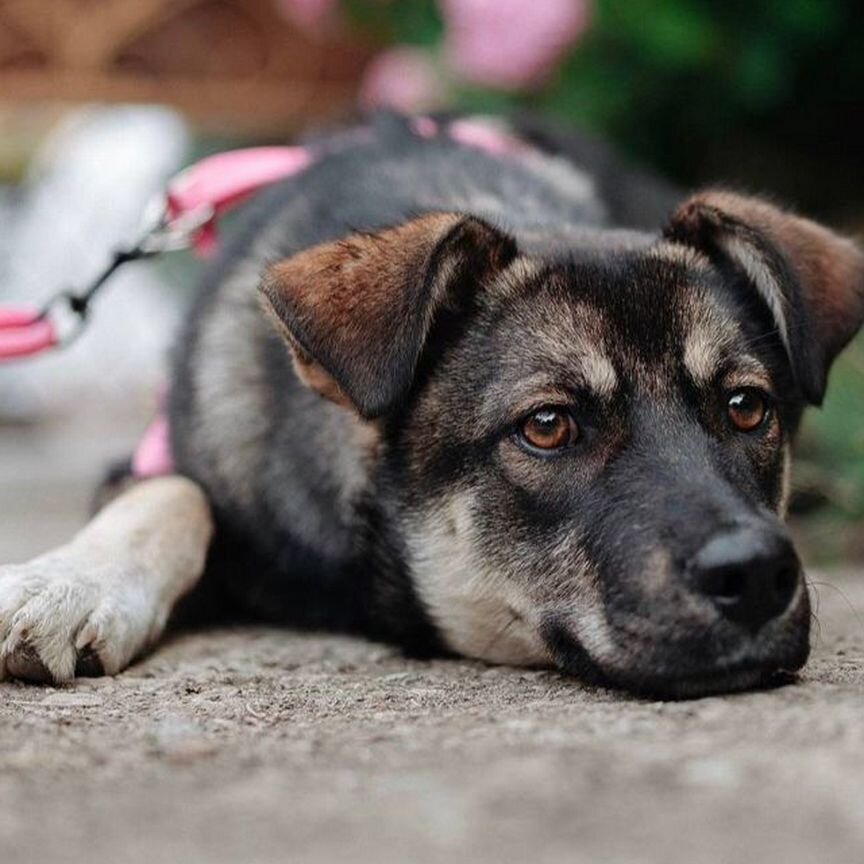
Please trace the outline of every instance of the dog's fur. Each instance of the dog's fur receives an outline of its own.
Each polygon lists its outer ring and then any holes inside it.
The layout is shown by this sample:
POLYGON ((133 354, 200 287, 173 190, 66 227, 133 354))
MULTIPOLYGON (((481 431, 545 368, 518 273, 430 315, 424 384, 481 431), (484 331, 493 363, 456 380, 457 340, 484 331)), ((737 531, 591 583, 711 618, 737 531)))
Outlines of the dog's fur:
POLYGON ((208 277, 179 343, 171 390, 170 423, 178 477, 147 481, 124 493, 69 548, 0 573, 0 669, 13 676, 65 680, 97 659, 108 673, 121 668, 157 637, 173 604, 207 569, 196 592, 269 620, 354 631, 396 641, 417 654, 455 652, 496 662, 549 665, 637 690, 682 695, 751 686, 802 666, 808 654, 809 597, 780 522, 788 499, 789 450, 805 404, 822 402, 830 364, 864 319, 864 258, 851 242, 760 200, 712 190, 679 203, 663 185, 617 166, 581 143, 523 129, 536 146, 519 157, 494 157, 441 136, 424 140, 400 117, 379 120, 373 137, 340 146, 307 171, 264 195, 208 277), (789 596, 765 620, 740 622, 694 583, 694 574, 723 544, 778 548, 789 596), (551 453, 533 449, 519 432, 522 419, 544 406, 558 406, 579 424, 579 440, 551 453), (744 387, 770 394, 771 413, 755 432, 736 432, 726 417, 727 394, 744 387))

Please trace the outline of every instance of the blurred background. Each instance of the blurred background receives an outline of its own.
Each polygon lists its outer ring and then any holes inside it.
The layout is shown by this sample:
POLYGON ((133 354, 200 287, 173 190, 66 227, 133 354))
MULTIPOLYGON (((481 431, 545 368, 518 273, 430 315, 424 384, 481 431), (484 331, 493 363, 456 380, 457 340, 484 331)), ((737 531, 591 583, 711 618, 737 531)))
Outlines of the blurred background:
MULTIPOLYGON (((104 264, 113 248, 134 238, 145 205, 174 172, 207 153, 251 143, 279 142, 381 105, 413 112, 452 109, 495 114, 529 110, 613 143, 635 163, 654 169, 684 188, 717 181, 767 194, 859 237, 864 236, 864 50, 864 5, 854 0, 497 0, 0 0, 0 301, 39 303, 58 288, 81 284, 104 264)), ((179 254, 125 269, 97 307, 89 333, 65 353, 0 369, 0 562, 23 557, 63 538, 84 516, 87 491, 108 455, 124 456, 151 410, 174 329, 200 264, 179 254)), ((860 339, 837 365, 825 410, 810 413, 801 438, 795 476, 794 524, 811 562, 864 559, 864 340, 860 339)))

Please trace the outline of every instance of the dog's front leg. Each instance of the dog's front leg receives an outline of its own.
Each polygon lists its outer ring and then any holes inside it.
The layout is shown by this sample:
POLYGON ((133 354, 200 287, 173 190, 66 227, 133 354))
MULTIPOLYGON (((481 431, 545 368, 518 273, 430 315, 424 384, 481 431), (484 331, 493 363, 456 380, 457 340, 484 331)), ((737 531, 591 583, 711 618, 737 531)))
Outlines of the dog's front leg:
POLYGON ((33 681, 67 682, 77 674, 116 674, 158 638, 176 601, 196 584, 203 570, 212 531, 211 511, 202 490, 189 480, 176 476, 147 480, 129 489, 107 506, 71 543, 24 564, 0 567, 0 677, 15 677, 33 681))

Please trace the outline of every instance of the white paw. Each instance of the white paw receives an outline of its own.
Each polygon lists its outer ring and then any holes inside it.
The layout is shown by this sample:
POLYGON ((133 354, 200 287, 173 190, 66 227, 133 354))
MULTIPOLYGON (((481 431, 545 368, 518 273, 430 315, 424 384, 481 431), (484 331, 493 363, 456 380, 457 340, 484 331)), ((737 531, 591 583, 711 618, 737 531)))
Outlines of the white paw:
POLYGON ((166 615, 145 578, 120 564, 105 561, 66 547, 25 564, 0 567, 0 678, 13 677, 31 681, 60 683, 72 679, 76 675, 115 674, 123 669, 161 632, 166 615))

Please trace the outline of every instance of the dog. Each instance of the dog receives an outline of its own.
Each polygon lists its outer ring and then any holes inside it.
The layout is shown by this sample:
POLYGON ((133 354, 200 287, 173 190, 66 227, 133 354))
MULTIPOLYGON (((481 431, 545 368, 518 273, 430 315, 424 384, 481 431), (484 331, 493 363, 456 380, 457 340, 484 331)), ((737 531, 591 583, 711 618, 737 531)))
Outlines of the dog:
POLYGON ((109 502, 71 543, 28 563, 0 568, 0 669, 6 677, 61 683, 81 674, 116 674, 158 640, 173 612, 195 601, 299 627, 336 629, 395 642, 415 656, 460 655, 495 663, 554 667, 588 681, 670 698, 760 687, 795 675, 809 655, 810 606, 801 564, 782 521, 789 501, 790 451, 805 405, 822 403, 831 364, 864 320, 864 257, 853 242, 764 200, 714 188, 681 197, 653 179, 617 165, 602 149, 525 124, 496 132, 463 119, 386 117, 320 141, 314 165, 263 194, 207 275, 178 342, 168 396, 171 473, 142 480, 122 471, 109 486, 109 502))

